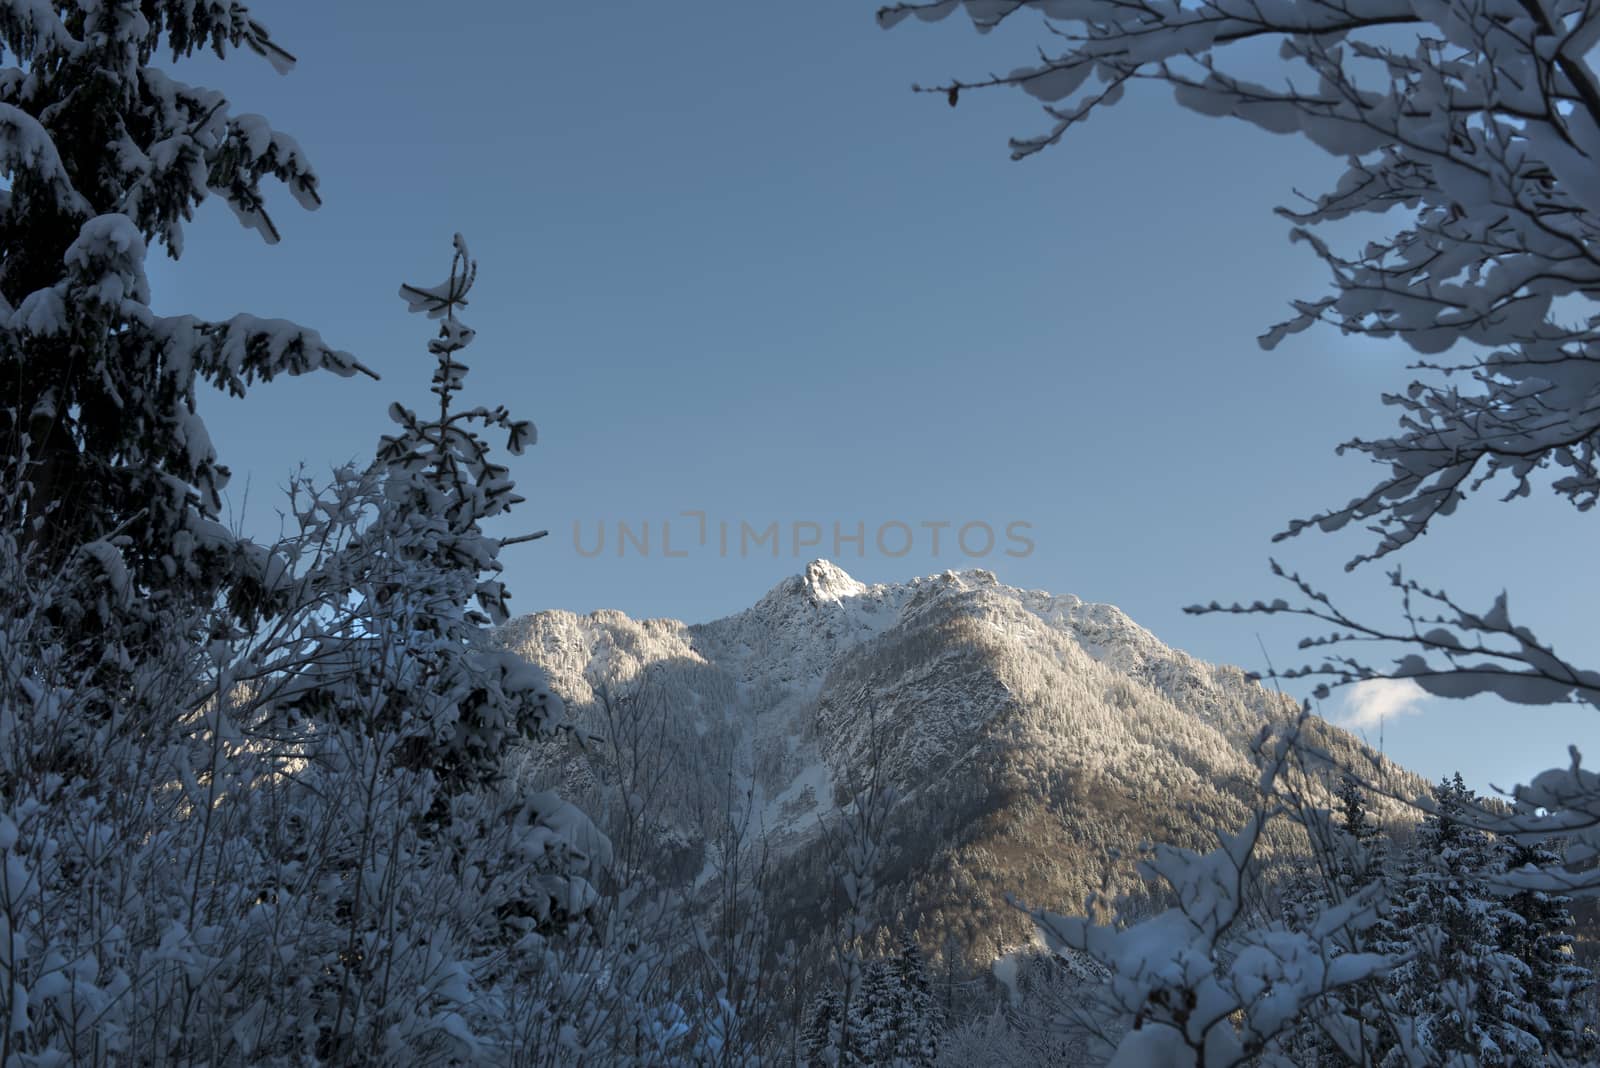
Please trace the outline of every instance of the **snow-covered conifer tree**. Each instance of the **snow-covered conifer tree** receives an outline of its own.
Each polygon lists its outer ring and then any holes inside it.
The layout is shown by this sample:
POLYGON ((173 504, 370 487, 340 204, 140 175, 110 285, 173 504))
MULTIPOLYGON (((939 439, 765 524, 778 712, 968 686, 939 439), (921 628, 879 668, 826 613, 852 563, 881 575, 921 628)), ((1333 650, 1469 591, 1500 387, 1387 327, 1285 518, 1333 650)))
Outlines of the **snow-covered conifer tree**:
POLYGON ((294 60, 238 0, 201 4, 186 0, 7 0, 0 4, 0 45, 14 63, 0 72, 0 341, 0 440, 7 472, 26 489, 8 499, 8 525, 22 534, 31 565, 42 575, 68 568, 98 575, 114 596, 62 598, 53 615, 62 627, 115 630, 108 612, 127 620, 169 600, 204 605, 219 589, 238 584, 252 591, 236 604, 245 613, 260 608, 270 564, 242 547, 216 519, 228 470, 218 461, 197 408, 201 383, 241 395, 255 381, 324 369, 345 376, 364 370, 354 358, 293 323, 243 314, 218 322, 154 314, 143 261, 151 241, 181 255, 184 225, 198 204, 214 193, 270 243, 278 237, 265 205, 262 181, 276 178, 307 209, 319 205, 317 177, 297 144, 258 115, 233 114, 221 92, 180 82, 152 63, 164 51, 179 59, 207 48, 222 57, 247 49, 286 72, 294 60))
MULTIPOLYGON (((1523 980, 1525 1025, 1537 1035, 1545 1051, 1575 1060, 1592 1059, 1600 1052, 1600 1036, 1584 1027, 1578 999, 1594 982, 1593 974, 1574 959, 1574 919, 1569 907, 1571 899, 1554 891, 1524 889, 1516 892, 1504 903, 1510 914, 1501 932, 1500 947, 1519 960, 1528 968, 1523 980)), ((1560 854, 1539 843, 1502 843, 1503 862, 1510 869, 1550 870, 1559 866, 1560 854)))
POLYGON ((817 1066, 842 1064, 840 1046, 843 1035, 844 1002, 837 989, 832 983, 824 981, 809 1003, 802 1032, 799 1038, 799 1047, 807 1065, 817 1066))
MULTIPOLYGON (((1326 857, 1334 897, 1341 901, 1377 885, 1387 890, 1387 838, 1368 812, 1366 793, 1355 775, 1343 773, 1335 793, 1337 834, 1326 857)), ((1340 1009, 1367 1025, 1362 1037, 1381 1035, 1386 1014, 1393 1011, 1393 1005, 1384 1001, 1385 979, 1368 979, 1338 994, 1340 1009)), ((1382 911, 1370 926, 1352 939, 1354 947, 1401 960, 1409 949, 1400 938, 1388 910, 1382 911)), ((1317 1033, 1315 1046, 1324 1065, 1338 1064, 1359 1058, 1341 1058, 1335 1044, 1316 1025, 1315 1019, 1306 1021, 1317 1033)), ((1382 1050, 1378 1039, 1360 1053, 1376 1057, 1382 1050)))
POLYGON ((381 439, 374 469, 381 495, 373 521, 354 539, 346 555, 361 562, 349 570, 332 570, 330 581, 349 584, 363 605, 342 637, 343 651, 318 658, 294 689, 289 704, 315 717, 369 720, 401 735, 400 765, 431 769, 450 783, 484 783, 497 779, 508 744, 553 731, 563 718, 559 699, 551 693, 543 673, 509 651, 489 647, 485 626, 507 621, 509 593, 498 579, 501 546, 541 535, 504 538, 487 535, 481 525, 522 503, 506 467, 494 461, 480 430, 502 430, 509 453, 518 455, 536 438, 532 423, 513 418, 504 406, 455 408, 469 368, 458 358, 475 334, 458 316, 477 274, 464 240, 456 235, 449 278, 434 287, 404 285, 400 292, 412 311, 440 320, 439 335, 427 347, 435 360, 431 388, 438 406, 428 419, 398 402, 389 409, 401 432, 381 439))
POLYGON ((892 960, 880 957, 864 966, 860 988, 852 1002, 851 1062, 866 1065, 897 1065, 901 1063, 901 1045, 910 1023, 905 1011, 906 1007, 902 989, 892 960))
POLYGON ((809 1004, 800 1043, 810 1063, 819 1064, 926 1068, 936 1060, 944 1019, 942 1010, 935 1004, 918 947, 908 933, 901 932, 897 953, 857 965, 858 982, 848 1001, 837 985, 821 988, 809 1004))
MULTIPOLYGON (((1410 958, 1391 972, 1390 983, 1401 1011, 1415 1022, 1421 1043, 1442 1057, 1472 1055, 1494 1065, 1534 1065, 1542 1062, 1544 1049, 1527 1016, 1528 966, 1502 946, 1508 929, 1521 928, 1521 920, 1492 892, 1487 877, 1499 861, 1494 841, 1464 820, 1475 798, 1458 773, 1435 788, 1435 810, 1424 818, 1411 848, 1392 923, 1411 948, 1410 958)), ((1404 1064, 1397 1051, 1390 1053, 1394 1064, 1404 1064)))
POLYGON ((900 1017, 906 1022, 897 1052, 912 1065, 923 1066, 932 1065, 937 1055, 944 1028, 944 1012, 934 997, 927 975, 925 961, 920 947, 909 930, 902 930, 899 937, 898 952, 893 961, 901 1000, 900 1017))
POLYGON ((1335 877, 1340 880, 1346 893, 1352 892, 1382 876, 1385 849, 1382 831, 1369 815, 1366 798, 1358 779, 1344 772, 1334 793, 1337 804, 1337 829, 1342 837, 1341 848, 1337 854, 1335 877))

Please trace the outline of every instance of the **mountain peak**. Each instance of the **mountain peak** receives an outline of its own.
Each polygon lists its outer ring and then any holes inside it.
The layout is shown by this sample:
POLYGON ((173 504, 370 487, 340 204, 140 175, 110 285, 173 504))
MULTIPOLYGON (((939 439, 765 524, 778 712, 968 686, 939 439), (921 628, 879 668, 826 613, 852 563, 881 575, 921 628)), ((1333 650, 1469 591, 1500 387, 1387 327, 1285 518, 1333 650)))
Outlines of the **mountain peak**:
POLYGON ((826 600, 837 601, 848 597, 859 596, 867 591, 866 585, 854 579, 841 568, 830 561, 819 558, 809 563, 800 579, 800 588, 810 595, 813 601, 820 602, 826 600))
MULTIPOLYGON (((924 942, 954 946, 971 960, 992 959, 986 934, 1020 920, 995 888, 1006 887, 1029 900, 1081 901, 1092 891, 1127 894, 1142 888, 1134 869, 1104 860, 1107 847, 1131 856, 1140 841, 1205 842, 1213 827, 1242 823, 1257 804, 1254 742, 1264 725, 1297 716, 1298 707, 1232 668, 1210 666, 1166 645, 1111 605, 1005 585, 987 569, 949 570, 899 583, 861 583, 829 560, 818 559, 776 584, 751 608, 709 623, 635 622, 618 613, 526 616, 503 632, 508 646, 540 662, 582 733, 614 737, 613 713, 595 693, 595 678, 654 717, 630 775, 656 775, 647 852, 667 883, 704 898, 717 869, 722 818, 750 843, 773 848, 776 921, 795 933, 797 945, 820 945, 831 893, 826 834, 866 771, 897 788, 891 824, 897 855, 882 882, 924 942), (951 887, 972 887, 973 919, 947 920, 951 887), (1041 842, 1059 843, 1047 864, 1034 863, 1041 842)), ((1427 787, 1341 731, 1318 725, 1313 736, 1330 758, 1409 794, 1427 787)), ((537 756, 539 778, 579 793, 594 789, 604 765, 578 764, 564 746, 537 756)))

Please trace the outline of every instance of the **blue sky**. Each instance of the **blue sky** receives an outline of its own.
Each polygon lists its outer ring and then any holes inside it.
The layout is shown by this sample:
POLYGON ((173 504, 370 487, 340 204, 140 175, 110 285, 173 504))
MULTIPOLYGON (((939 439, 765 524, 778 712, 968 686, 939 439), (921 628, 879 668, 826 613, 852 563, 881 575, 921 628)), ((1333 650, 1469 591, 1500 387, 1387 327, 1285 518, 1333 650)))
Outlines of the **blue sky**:
MULTIPOLYGON (((955 109, 908 86, 1014 66, 1034 44, 1027 24, 981 38, 960 22, 878 31, 871 2, 552 5, 480 1, 362 5, 286 0, 255 11, 302 62, 285 78, 250 56, 185 63, 179 77, 227 90, 236 110, 260 112, 298 139, 319 170, 326 206, 312 215, 275 196, 283 244, 268 248, 215 203, 197 214, 182 262, 151 264, 158 308, 220 317, 241 311, 302 321, 382 374, 381 383, 318 378, 267 385, 242 402, 207 396, 202 411, 235 478, 229 500, 252 532, 270 534, 288 470, 370 456, 392 400, 426 400, 429 323, 405 314, 396 286, 443 278, 453 231, 466 235, 482 271, 466 321, 477 329, 467 395, 537 421, 542 442, 512 466, 528 502, 518 528, 549 527, 552 537, 505 553, 517 611, 556 607, 704 620, 737 610, 820 554, 868 582, 984 565, 1006 582, 1115 603, 1168 642, 1210 660, 1288 666, 1303 628, 1270 620, 1184 617, 1188 602, 1286 596, 1265 571, 1274 553, 1371 618, 1396 616, 1380 565, 1345 577, 1339 565, 1367 543, 1361 532, 1269 544, 1282 523, 1365 490, 1368 465, 1332 454, 1338 440, 1388 428, 1379 393, 1404 385, 1405 352, 1314 330, 1264 354, 1254 336, 1324 286, 1322 268, 1270 208, 1331 181, 1337 164, 1300 142, 1183 111, 1161 92, 1136 93, 1037 159, 1010 162, 1005 137, 1036 132, 1044 119, 1020 93, 967 93, 955 109), (953 543, 962 524, 987 524, 997 538, 989 556, 969 556, 953 543), (651 554, 617 553, 617 525, 649 522, 651 554), (739 524, 781 527, 784 545, 739 551, 739 524), (1004 556, 1009 523, 1027 523, 1031 554, 1004 556), (833 525, 866 528, 865 552, 832 544, 833 525), (794 550, 794 523, 816 524, 822 545, 794 550), (718 552, 717 522, 732 525, 728 555, 718 552), (663 521, 683 556, 662 556, 663 521)), ((1481 605, 1507 586, 1514 614, 1581 662, 1592 659, 1600 578, 1587 563, 1595 523, 1545 495, 1509 506, 1478 499, 1401 558, 1408 572, 1481 605)), ((1432 701, 1385 725, 1385 750, 1434 779, 1459 767, 1477 787, 1520 780, 1596 737, 1591 713, 1432 701)))

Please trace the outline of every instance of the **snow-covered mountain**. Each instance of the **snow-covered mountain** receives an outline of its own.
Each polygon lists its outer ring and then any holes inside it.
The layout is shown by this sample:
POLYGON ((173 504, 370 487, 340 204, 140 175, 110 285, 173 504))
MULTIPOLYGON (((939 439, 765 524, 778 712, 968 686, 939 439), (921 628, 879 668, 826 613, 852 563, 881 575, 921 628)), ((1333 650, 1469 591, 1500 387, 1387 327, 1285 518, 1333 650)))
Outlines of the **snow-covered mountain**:
MULTIPOLYGON (((631 619, 619 612, 545 612, 514 620, 500 634, 506 644, 544 667, 582 726, 605 740, 542 769, 591 810, 616 808, 625 782, 664 872, 686 884, 705 877, 719 825, 748 818, 745 841, 764 836, 783 872, 780 908, 803 938, 828 884, 819 827, 848 797, 847 782, 864 778, 874 758, 898 793, 893 857, 884 875, 894 915, 934 947, 954 939, 966 955, 994 957, 997 945, 1027 940, 1029 926, 1004 895, 1074 911, 1109 876, 1114 893, 1140 887, 1128 863, 1107 860, 1112 848, 1129 858, 1143 841, 1209 846, 1211 829, 1242 822, 1256 777, 1248 746, 1263 724, 1295 714, 1294 703, 1247 679, 1239 668, 1209 665, 1168 647, 1113 606, 1002 585, 989 571, 947 572, 902 584, 866 585, 820 559, 738 614, 706 624, 631 619)), ((1425 785, 1329 726, 1324 743, 1414 794, 1425 785)))

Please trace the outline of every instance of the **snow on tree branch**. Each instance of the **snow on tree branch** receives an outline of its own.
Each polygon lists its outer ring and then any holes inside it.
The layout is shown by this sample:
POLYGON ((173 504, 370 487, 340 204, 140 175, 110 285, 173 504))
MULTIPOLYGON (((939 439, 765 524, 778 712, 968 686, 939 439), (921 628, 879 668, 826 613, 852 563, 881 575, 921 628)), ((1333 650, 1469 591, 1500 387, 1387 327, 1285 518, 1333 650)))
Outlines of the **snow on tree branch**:
POLYGON ((1273 560, 1273 573, 1293 585, 1305 600, 1296 606, 1284 600, 1187 607, 1189 614, 1227 613, 1300 615, 1331 626, 1330 631, 1300 640, 1299 649, 1325 651, 1324 660, 1269 675, 1284 680, 1315 678, 1331 680, 1317 685, 1315 696, 1325 699, 1334 687, 1378 678, 1409 679, 1433 696, 1459 698, 1490 692, 1512 703, 1537 705, 1576 702, 1600 706, 1600 672, 1576 668, 1539 640, 1531 630, 1512 621, 1504 591, 1484 613, 1467 610, 1443 590, 1426 587, 1395 569, 1388 574, 1391 584, 1401 595, 1404 628, 1388 628, 1358 621, 1339 609, 1328 595, 1273 560), (1379 671, 1361 656, 1330 651, 1367 644, 1401 650, 1389 670, 1379 671))
POLYGON ((1033 62, 1004 74, 932 87, 955 104, 966 89, 1011 85, 1042 101, 1053 124, 1047 133, 1011 142, 1014 156, 1029 156, 1061 140, 1073 126, 1117 101, 1126 82, 1145 79, 1170 85, 1180 104, 1206 115, 1237 117, 1272 132, 1300 134, 1346 164, 1333 188, 1297 210, 1280 209, 1331 272, 1332 294, 1293 302, 1296 315, 1262 335, 1265 347, 1320 321, 1368 338, 1398 337, 1425 359, 1413 368, 1430 374, 1384 400, 1399 409, 1399 431, 1394 436, 1343 444, 1387 470, 1370 491, 1288 526, 1279 537, 1369 521, 1379 541, 1349 566, 1392 553, 1413 541, 1471 492, 1503 476, 1507 499, 1529 494, 1534 474, 1547 471, 1553 491, 1585 510, 1600 500, 1600 336, 1589 322, 1572 323, 1556 301, 1600 293, 1600 171, 1600 87, 1588 56, 1600 36, 1600 14, 1582 0, 1316 0, 1204 0, 1194 3, 1136 0, 942 0, 884 7, 878 20, 888 27, 912 16, 931 22, 963 9, 981 32, 1027 11, 1044 17, 1048 44, 1033 62), (1335 252, 1312 228, 1356 214, 1402 214, 1393 235, 1349 255, 1335 252), (1236 45, 1253 40, 1277 41, 1283 77, 1267 84, 1240 73, 1236 45), (1460 342, 1476 352, 1451 364, 1427 361, 1460 342))

